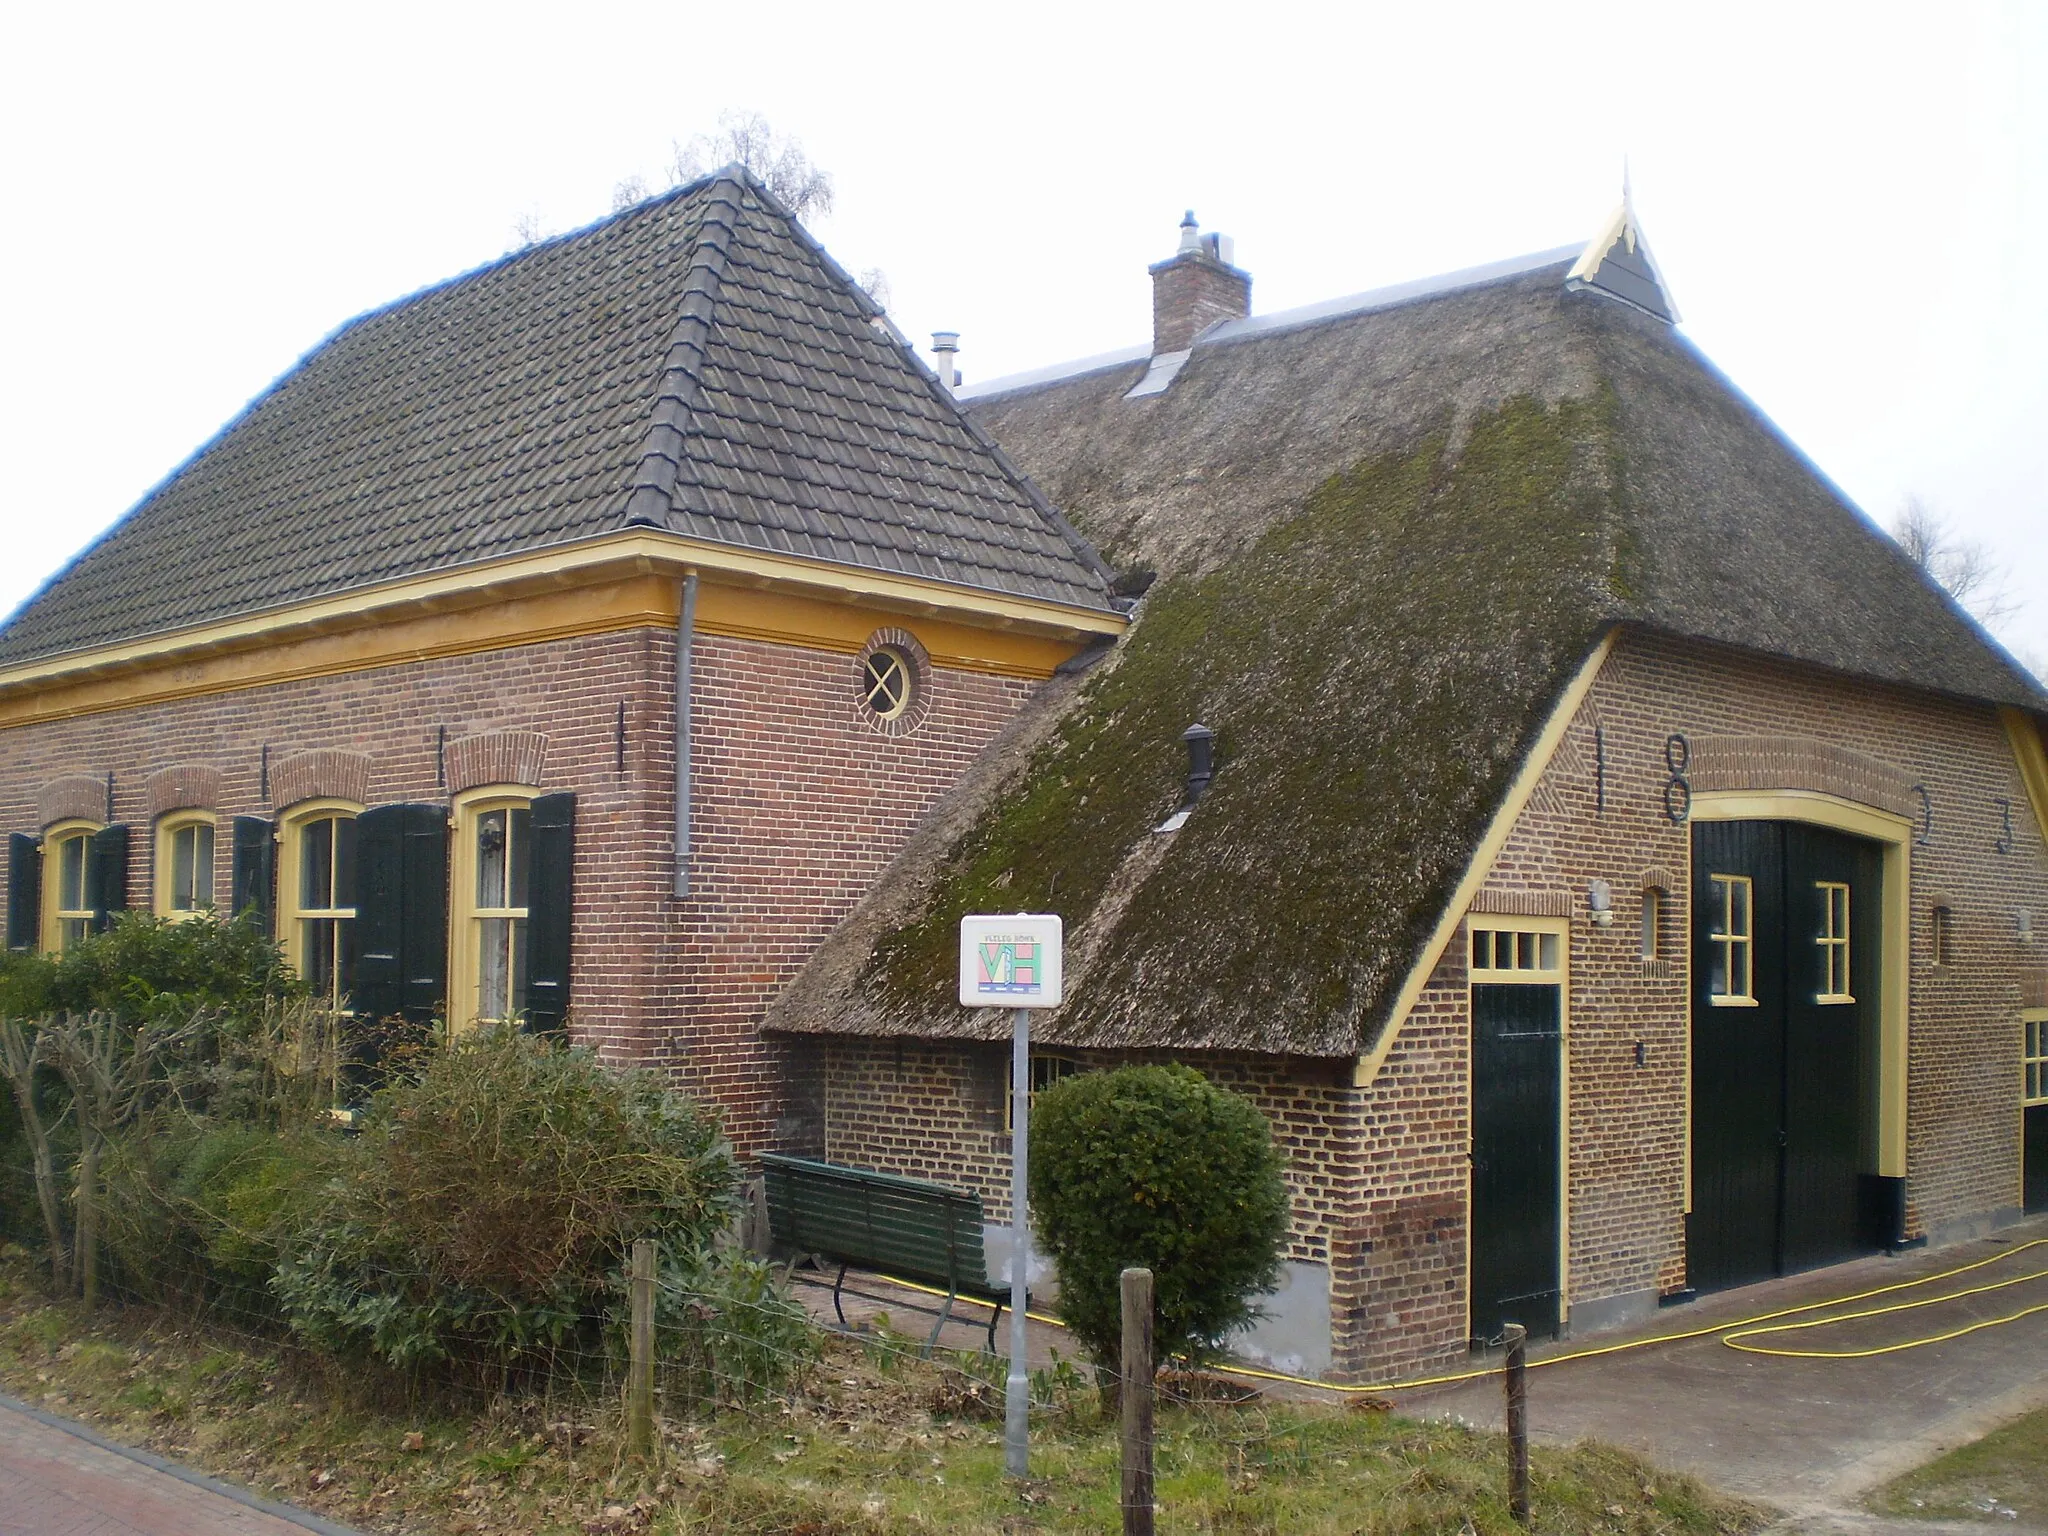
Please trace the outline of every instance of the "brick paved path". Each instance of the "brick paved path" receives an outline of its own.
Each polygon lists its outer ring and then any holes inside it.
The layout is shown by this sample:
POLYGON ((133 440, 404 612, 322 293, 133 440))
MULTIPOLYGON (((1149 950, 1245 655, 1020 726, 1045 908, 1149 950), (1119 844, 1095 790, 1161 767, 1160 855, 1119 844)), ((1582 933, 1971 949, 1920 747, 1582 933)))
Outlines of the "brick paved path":
POLYGON ((305 1536, 308 1529, 343 1536, 343 1528, 308 1515, 291 1520, 241 1502, 210 1480, 186 1478, 43 1421, 0 1402, 0 1536, 305 1536))

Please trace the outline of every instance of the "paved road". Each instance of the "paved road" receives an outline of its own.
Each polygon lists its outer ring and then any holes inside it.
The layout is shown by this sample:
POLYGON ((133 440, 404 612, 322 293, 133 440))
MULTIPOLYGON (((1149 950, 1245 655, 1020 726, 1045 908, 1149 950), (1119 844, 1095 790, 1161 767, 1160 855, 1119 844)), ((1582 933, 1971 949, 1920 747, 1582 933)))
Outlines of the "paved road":
POLYGON ((46 1415, 32 1414, 10 1401, 0 1400, 0 1536, 305 1536, 308 1529, 329 1536, 351 1536, 344 1528, 303 1512, 291 1511, 136 1453, 97 1443, 81 1426, 61 1427, 46 1415))
MULTIPOLYGON (((2048 1401, 2048 1311, 1938 1344, 1864 1359, 1798 1360, 1738 1353, 1712 1334, 1701 1339, 1535 1370, 1530 1377, 1532 1434, 1563 1443, 1589 1436, 1635 1448, 1662 1464, 1696 1473, 1713 1485, 1787 1510, 1799 1531, 1871 1531, 1894 1528, 1855 1511, 1860 1496, 1895 1476, 2048 1401)), ((1980 1242, 1893 1258, 1878 1257, 1719 1295, 1660 1314, 1644 1334, 1682 1331, 1932 1275, 2048 1236, 2048 1221, 2035 1219, 1980 1242)), ((1943 1305, 1760 1341, 1774 1346, 1820 1349, 1868 1348, 1928 1335, 2048 1302, 2048 1277, 1943 1305)), ((1496 1378, 1395 1399, 1403 1411, 1495 1424, 1501 1420, 1500 1385, 1496 1378)), ((1935 1296, 2048 1267, 2048 1245, 1951 1280, 1841 1308, 1846 1311, 1935 1296)), ((1586 1338, 1532 1350, 1532 1360, 1616 1341, 1621 1335, 1586 1338)), ((1895 1528, 1927 1532, 1938 1527, 1906 1522, 1895 1528)))

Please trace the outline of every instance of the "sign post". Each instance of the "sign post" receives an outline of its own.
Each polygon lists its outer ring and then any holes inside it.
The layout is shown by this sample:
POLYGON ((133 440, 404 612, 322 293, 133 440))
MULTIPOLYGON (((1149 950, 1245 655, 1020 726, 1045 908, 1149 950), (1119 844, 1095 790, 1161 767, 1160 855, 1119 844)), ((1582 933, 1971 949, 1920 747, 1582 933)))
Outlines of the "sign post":
POLYGON ((969 1008, 1008 1007, 1013 1017, 1012 1099, 1012 1220, 1010 1350, 1006 1389, 1006 1471, 1011 1477, 1028 1477, 1028 1368, 1027 1275, 1029 1250, 1028 1175, 1030 1075, 1029 1038, 1031 1009, 1057 1007, 1062 999, 1062 920, 1056 915, 1021 914, 1006 916, 969 915, 962 918, 960 935, 959 1002, 969 1008))

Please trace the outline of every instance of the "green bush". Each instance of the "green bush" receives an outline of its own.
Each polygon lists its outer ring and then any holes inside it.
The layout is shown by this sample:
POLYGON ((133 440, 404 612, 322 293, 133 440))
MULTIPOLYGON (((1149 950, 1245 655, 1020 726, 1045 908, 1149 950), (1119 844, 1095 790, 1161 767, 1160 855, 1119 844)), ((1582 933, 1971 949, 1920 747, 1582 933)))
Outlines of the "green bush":
POLYGON ((1289 1210, 1281 1163, 1264 1118, 1250 1101, 1179 1065, 1135 1067, 1070 1076, 1037 1096, 1030 1127, 1030 1191, 1035 1227, 1059 1269, 1061 1315, 1094 1361, 1114 1376, 1120 1357, 1120 1272, 1128 1266, 1148 1266, 1155 1275, 1155 1346, 1158 1356, 1200 1361, 1218 1354, 1227 1335, 1258 1317, 1255 1298, 1275 1285, 1289 1210))
POLYGON ((310 1342, 332 1352, 366 1351, 400 1367, 441 1364, 497 1373, 537 1362, 564 1347, 596 1349, 618 1301, 627 1252, 634 1238, 653 1237, 678 1262, 707 1252, 737 1207, 738 1169, 712 1115, 671 1092, 652 1073, 613 1071, 587 1052, 507 1029, 469 1034, 430 1060, 416 1080, 395 1082, 373 1098, 364 1129, 306 1222, 274 1281, 292 1326, 310 1342))
POLYGON ((20 956, 8 990, 41 991, 41 1008, 8 1010, 21 1017, 30 1012, 106 1012, 130 1024, 176 1022, 203 1010, 242 1017, 260 1013, 266 1002, 303 995, 303 989, 284 960, 279 946, 253 912, 231 917, 208 913, 175 922, 144 913, 119 913, 107 931, 89 936, 57 957, 20 956))
POLYGON ((150 1117, 111 1142, 102 1166, 102 1234, 122 1288, 159 1303, 226 1311, 249 1323, 275 1321, 278 1312, 269 1284, 299 1225, 339 1166, 346 1150, 339 1134, 302 1125, 282 1130, 235 1120, 195 1120, 171 1111, 150 1117))

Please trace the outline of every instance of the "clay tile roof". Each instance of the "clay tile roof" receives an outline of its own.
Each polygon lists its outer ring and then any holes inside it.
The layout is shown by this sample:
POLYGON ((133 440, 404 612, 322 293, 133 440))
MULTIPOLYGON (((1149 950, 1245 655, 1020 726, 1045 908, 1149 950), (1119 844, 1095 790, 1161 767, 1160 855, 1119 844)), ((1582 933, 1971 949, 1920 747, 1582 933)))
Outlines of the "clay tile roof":
POLYGON ((958 1008, 950 978, 962 912, 1055 910, 1068 919, 1067 1005, 1034 1024, 1034 1038, 1067 1046, 1219 1048, 1343 1057, 1368 1048, 1562 688, 1603 634, 1618 625, 1789 658, 1851 676, 2041 711, 2048 699, 1650 305, 1646 288, 1609 293, 1612 232, 1570 285, 1571 252, 1210 332, 1163 394, 1125 399, 1146 359, 1115 356, 980 395, 974 413, 1119 569, 1158 572, 1128 635, 1086 679, 1058 679, 932 816, 879 885, 798 976, 767 1022, 782 1031, 999 1038, 1006 1020, 958 1008), (1215 783, 1178 832, 1154 832, 1184 796, 1183 728, 1198 719, 1218 731, 1215 783))
POLYGON ((640 526, 768 551, 1098 609, 1109 607, 1100 561, 933 381, 863 293, 759 184, 735 167, 362 316, 319 345, 23 606, 0 631, 0 662, 17 662, 143 637, 640 526))

